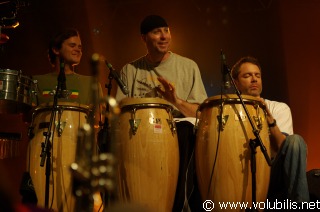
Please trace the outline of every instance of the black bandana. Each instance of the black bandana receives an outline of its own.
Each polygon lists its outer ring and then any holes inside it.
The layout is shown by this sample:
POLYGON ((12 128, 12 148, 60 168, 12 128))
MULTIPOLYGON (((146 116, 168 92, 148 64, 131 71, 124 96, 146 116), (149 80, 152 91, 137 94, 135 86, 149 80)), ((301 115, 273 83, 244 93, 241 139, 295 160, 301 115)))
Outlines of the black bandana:
POLYGON ((165 19, 160 16, 156 15, 150 15, 146 17, 145 17, 141 23, 140 28, 141 35, 142 34, 146 34, 152 30, 156 28, 163 27, 168 27, 168 25, 165 20, 165 19))

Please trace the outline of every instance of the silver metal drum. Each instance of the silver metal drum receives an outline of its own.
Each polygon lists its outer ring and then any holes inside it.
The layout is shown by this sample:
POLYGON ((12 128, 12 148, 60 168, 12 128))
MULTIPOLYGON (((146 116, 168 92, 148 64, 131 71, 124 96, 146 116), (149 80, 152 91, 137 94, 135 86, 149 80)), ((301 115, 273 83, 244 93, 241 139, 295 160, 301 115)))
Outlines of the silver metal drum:
POLYGON ((36 86, 32 79, 26 76, 22 75, 22 71, 13 70, 9 69, 0 69, 0 113, 21 113, 27 112, 31 109, 32 105, 33 98, 35 94, 35 90, 36 86))

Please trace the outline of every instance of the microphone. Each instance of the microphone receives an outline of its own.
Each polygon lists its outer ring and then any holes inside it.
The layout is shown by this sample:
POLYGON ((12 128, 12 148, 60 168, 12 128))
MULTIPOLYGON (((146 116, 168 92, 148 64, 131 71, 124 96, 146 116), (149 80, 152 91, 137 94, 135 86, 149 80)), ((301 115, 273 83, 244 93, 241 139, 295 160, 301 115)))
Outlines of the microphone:
POLYGON ((60 58, 60 69, 58 77, 58 98, 67 98, 69 94, 69 92, 67 90, 66 81, 66 77, 64 69, 65 67, 64 60, 60 58))
POLYGON ((229 89, 230 87, 229 72, 229 68, 226 62, 226 59, 224 54, 222 50, 221 51, 221 72, 223 76, 223 83, 224 89, 229 89))
POLYGON ((105 60, 105 62, 107 66, 110 71, 110 72, 115 79, 118 84, 118 85, 123 93, 124 94, 126 95, 129 94, 129 91, 127 87, 120 77, 117 71, 113 68, 111 64, 105 60))

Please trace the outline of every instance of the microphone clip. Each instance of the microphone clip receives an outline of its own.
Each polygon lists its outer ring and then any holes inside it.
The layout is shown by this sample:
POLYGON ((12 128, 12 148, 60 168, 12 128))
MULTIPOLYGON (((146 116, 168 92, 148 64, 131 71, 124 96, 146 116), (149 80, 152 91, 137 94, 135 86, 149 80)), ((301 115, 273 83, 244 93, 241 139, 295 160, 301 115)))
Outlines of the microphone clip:
POLYGON ((70 96, 70 92, 67 89, 66 83, 65 66, 64 61, 61 57, 60 59, 60 69, 58 77, 58 84, 56 94, 58 98, 68 98, 70 96))
POLYGON ((223 85, 224 89, 227 90, 231 87, 230 78, 230 69, 226 62, 226 59, 225 55, 221 49, 221 69, 223 85))
POLYGON ((110 71, 110 75, 113 76, 113 77, 116 81, 119 87, 123 93, 123 94, 128 95, 129 93, 129 91, 127 87, 123 81, 120 77, 117 71, 113 68, 111 64, 106 61, 105 62, 107 66, 110 71))

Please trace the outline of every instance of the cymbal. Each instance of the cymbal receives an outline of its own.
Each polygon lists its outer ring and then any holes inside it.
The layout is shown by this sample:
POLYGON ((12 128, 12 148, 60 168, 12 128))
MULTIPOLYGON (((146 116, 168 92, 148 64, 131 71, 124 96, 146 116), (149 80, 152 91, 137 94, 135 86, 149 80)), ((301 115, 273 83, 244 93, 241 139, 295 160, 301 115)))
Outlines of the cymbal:
POLYGON ((1 33, 0 36, 0 44, 4 44, 5 43, 9 40, 9 36, 8 36, 5 34, 1 33))

